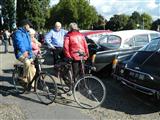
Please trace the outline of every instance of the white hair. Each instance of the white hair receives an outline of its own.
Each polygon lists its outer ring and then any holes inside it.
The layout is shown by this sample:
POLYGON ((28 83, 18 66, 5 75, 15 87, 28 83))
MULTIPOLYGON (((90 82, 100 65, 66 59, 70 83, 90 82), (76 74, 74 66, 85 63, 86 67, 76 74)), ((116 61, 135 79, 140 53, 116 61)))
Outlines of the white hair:
POLYGON ((31 34, 35 34, 36 32, 33 28, 29 28, 29 33, 31 34))
POLYGON ((56 22, 55 24, 55 28, 57 25, 57 27, 61 27, 61 23, 60 22, 56 22))
POLYGON ((70 23, 69 28, 72 30, 79 30, 78 25, 75 23, 70 23))

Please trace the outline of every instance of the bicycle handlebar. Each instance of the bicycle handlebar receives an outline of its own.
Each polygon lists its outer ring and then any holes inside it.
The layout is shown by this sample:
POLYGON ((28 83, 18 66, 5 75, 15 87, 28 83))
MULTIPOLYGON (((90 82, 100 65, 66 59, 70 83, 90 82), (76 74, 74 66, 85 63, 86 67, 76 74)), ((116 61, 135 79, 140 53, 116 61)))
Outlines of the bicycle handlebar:
POLYGON ((83 52, 78 51, 74 53, 78 53, 80 57, 81 56, 85 57, 87 55, 83 52))

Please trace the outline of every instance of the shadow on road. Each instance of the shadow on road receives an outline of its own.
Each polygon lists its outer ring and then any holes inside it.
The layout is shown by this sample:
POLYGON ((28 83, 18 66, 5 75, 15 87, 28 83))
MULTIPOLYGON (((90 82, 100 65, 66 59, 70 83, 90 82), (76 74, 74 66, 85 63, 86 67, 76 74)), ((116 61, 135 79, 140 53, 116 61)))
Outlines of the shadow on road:
POLYGON ((127 114, 136 115, 143 114, 147 114, 151 113, 158 112, 160 111, 160 101, 154 100, 153 97, 142 94, 137 92, 133 90, 131 90, 125 87, 119 82, 110 78, 105 78, 103 81, 105 84, 107 92, 105 101, 104 102, 102 106, 103 107, 107 109, 110 109, 127 113, 127 114))
MULTIPOLYGON (((12 77, 10 77, 0 76, 0 82, 4 82, 0 85, 0 94, 4 97, 9 96, 10 95, 24 100, 28 100, 32 102, 39 103, 43 104, 41 102, 32 98, 28 97, 28 94, 22 94, 24 95, 20 94, 17 93, 13 84, 12 77), (5 82, 9 83, 10 84, 5 84, 7 83, 3 84, 5 82)), ((31 91, 30 94, 35 94, 35 93, 31 91)))

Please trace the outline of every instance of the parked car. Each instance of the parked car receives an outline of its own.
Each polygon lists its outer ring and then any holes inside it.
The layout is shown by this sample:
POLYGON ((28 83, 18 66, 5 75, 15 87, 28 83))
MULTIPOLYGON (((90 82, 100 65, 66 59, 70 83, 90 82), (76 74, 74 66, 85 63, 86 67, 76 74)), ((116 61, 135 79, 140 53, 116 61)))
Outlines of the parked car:
POLYGON ((118 64, 113 75, 125 85, 131 88, 141 92, 149 95, 153 95, 160 99, 160 64, 159 60, 160 56, 160 37, 155 39, 154 39, 147 45, 133 55, 130 60, 118 63, 118 64))
POLYGON ((88 31, 80 32, 88 39, 90 39, 94 41, 95 42, 96 42, 102 37, 108 33, 113 32, 109 30, 91 30, 93 31, 88 31))
POLYGON ((137 50, 141 48, 145 45, 151 41, 151 39, 158 37, 160 37, 160 33, 155 31, 147 30, 123 30, 125 31, 120 31, 109 33, 100 39, 99 40, 97 43, 89 45, 90 52, 93 55, 92 60, 93 65, 96 67, 96 72, 103 71, 108 72, 106 71, 107 69, 109 73, 113 69, 111 68, 115 66, 113 64, 117 62, 117 58, 119 62, 130 58, 137 50))

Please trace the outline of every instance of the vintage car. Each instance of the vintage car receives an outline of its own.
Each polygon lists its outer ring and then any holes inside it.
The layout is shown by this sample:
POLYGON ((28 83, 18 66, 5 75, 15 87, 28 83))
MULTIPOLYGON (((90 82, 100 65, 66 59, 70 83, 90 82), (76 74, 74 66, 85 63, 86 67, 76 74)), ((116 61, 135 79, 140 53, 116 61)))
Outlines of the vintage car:
POLYGON ((93 30, 89 31, 81 31, 81 32, 87 39, 91 39, 95 42, 96 42, 102 37, 108 33, 111 33, 113 31, 109 30, 93 30))
POLYGON ((120 31, 109 33, 105 36, 100 39, 97 43, 93 44, 93 43, 89 45, 89 49, 91 54, 92 54, 92 62, 93 64, 96 68, 96 72, 97 72, 101 71, 101 73, 103 73, 102 71, 106 72, 106 71, 111 72, 112 70, 112 68, 117 61, 118 58, 118 61, 122 61, 128 59, 138 50, 151 41, 151 39, 158 37, 160 37, 160 33, 155 31, 147 30, 123 30, 125 31, 120 31))
POLYGON ((141 92, 149 95, 153 95, 160 99, 160 60, 159 62, 160 54, 160 37, 155 39, 154 39, 147 45, 134 54, 128 61, 125 61, 118 63, 114 72, 113 75, 115 77, 119 80, 125 85, 131 88, 141 92))

